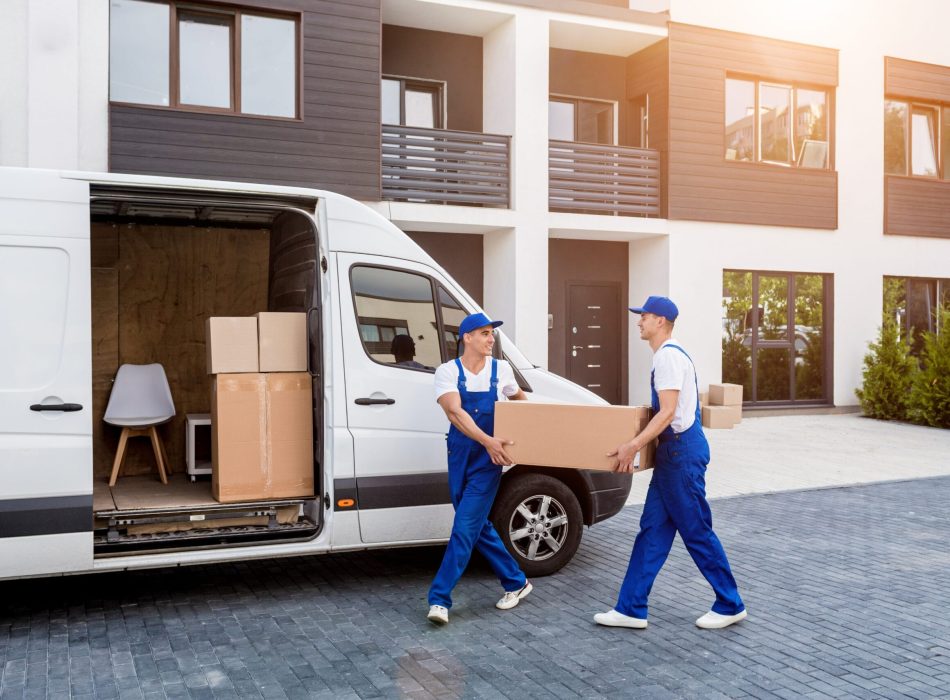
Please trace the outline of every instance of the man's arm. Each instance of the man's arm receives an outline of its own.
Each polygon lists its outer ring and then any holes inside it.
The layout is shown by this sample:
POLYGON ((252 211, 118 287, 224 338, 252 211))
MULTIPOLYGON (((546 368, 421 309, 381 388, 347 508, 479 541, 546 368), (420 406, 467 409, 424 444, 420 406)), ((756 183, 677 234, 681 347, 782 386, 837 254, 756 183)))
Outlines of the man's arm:
POLYGON ((632 464, 636 454, 646 445, 659 436, 673 421, 678 400, 679 390, 660 390, 658 394, 660 406, 645 428, 635 437, 631 440, 618 446, 614 451, 608 453, 608 457, 617 457, 616 471, 624 473, 634 471, 632 464))
POLYGON ((473 419, 464 409, 461 404, 461 398, 459 392, 448 392, 438 398, 438 402, 451 423, 464 434, 485 447, 495 465, 506 466, 513 464, 513 462, 504 449, 504 445, 514 443, 489 435, 479 428, 473 419))

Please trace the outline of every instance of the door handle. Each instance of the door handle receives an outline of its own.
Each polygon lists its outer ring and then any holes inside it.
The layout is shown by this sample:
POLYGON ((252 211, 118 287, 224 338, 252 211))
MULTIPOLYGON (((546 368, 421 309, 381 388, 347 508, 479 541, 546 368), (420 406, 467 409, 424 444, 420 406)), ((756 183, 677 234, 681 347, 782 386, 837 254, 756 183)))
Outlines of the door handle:
POLYGON ((582 349, 585 347, 582 345, 572 345, 571 349, 573 350, 582 349))
POLYGON ((52 411, 73 412, 82 410, 83 408, 82 404, 72 403, 65 403, 61 404, 34 404, 30 406, 30 410, 39 412, 48 411, 52 411))
POLYGON ((392 405, 395 403, 395 399, 389 398, 355 398, 355 404, 363 406, 372 405, 392 405))

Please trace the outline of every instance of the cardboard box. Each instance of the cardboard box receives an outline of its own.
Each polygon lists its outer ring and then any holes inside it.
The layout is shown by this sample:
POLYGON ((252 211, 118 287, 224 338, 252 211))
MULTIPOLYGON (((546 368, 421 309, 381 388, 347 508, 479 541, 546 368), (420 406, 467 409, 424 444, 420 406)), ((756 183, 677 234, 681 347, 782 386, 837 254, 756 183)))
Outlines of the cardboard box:
POLYGON ((261 499, 266 490, 267 474, 266 441, 266 378, 264 374, 249 373, 245 374, 218 374, 212 382, 212 496, 221 503, 261 499))
POLYGON ((257 319, 253 317, 210 317, 206 323, 206 341, 208 374, 258 373, 258 340, 257 319))
POLYGON ((709 405, 709 391, 705 392, 701 392, 699 395, 699 401, 701 406, 709 405))
POLYGON ((702 414, 702 423, 703 427, 712 429, 731 428, 736 424, 741 422, 742 414, 742 405, 737 405, 723 406, 714 405, 710 406, 703 406, 701 410, 702 414))
POLYGON ((212 496, 221 503, 314 496, 313 468, 312 381, 309 373, 249 374, 216 375, 213 383, 212 400, 212 496))
MULTIPOLYGON (((650 420, 653 411, 648 407, 571 405, 542 403, 531 401, 503 401, 495 404, 495 435, 515 442, 505 449, 517 464, 612 471, 616 463, 616 458, 608 458, 606 454, 637 435, 650 420)), ((655 447, 654 443, 644 448, 635 462, 641 471, 652 468, 655 447)))
POLYGON ((708 393, 709 405, 718 406, 730 406, 741 405, 743 401, 743 385, 725 383, 723 384, 710 384, 708 393))
POLYGON ((308 368, 308 347, 306 313, 269 312, 256 313, 258 328, 259 356, 259 372, 306 372, 308 368))
POLYGON ((312 379, 308 372, 297 373, 275 373, 266 375, 266 450, 269 475, 267 497, 283 498, 314 496, 314 456, 313 433, 312 379))

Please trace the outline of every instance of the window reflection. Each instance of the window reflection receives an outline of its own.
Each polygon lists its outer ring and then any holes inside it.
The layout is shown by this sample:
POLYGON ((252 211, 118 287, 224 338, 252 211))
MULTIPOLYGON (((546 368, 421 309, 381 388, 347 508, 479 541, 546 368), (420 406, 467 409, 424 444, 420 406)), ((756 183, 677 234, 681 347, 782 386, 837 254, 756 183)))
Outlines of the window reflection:
POLYGON ((826 92, 798 88, 795 92, 795 119, 794 128, 795 140, 793 157, 800 167, 827 168, 828 145, 826 97, 826 92))
POLYGON ((246 113, 262 115, 296 117, 296 23, 291 20, 242 14, 241 21, 241 110, 246 113))
POLYGON ((794 334, 796 399, 820 399, 824 397, 823 296, 823 278, 819 275, 795 275, 795 325, 794 334))
POLYGON ((549 138, 555 140, 570 141, 574 141, 575 105, 570 102, 552 101, 549 102, 549 138))
POLYGON ((760 159, 764 161, 787 163, 790 159, 790 123, 789 119, 790 109, 791 91, 790 87, 762 84, 760 88, 759 103, 760 159))
POLYGON ((752 399, 751 382, 751 348, 752 272, 743 272, 725 271, 723 277, 723 299, 722 376, 723 382, 743 385, 743 400, 748 401, 752 399))
POLYGON ((784 348, 767 347, 758 349, 756 356, 756 368, 757 372, 756 387, 756 401, 787 401, 791 400, 789 374, 791 348, 784 348))
POLYGON ((936 109, 915 106, 912 111, 911 120, 911 171, 913 175, 932 176, 937 176, 936 153, 936 109))
POLYGON ((440 284, 439 289, 439 299, 443 322, 446 351, 446 361, 459 357, 458 338, 459 326, 468 313, 440 284))
POLYGON ((382 123, 396 125, 400 124, 401 115, 400 100, 400 81, 391 79, 383 79, 381 82, 381 97, 382 123))
POLYGON ((759 319, 758 334, 759 340, 788 340, 788 278, 784 276, 763 276, 759 278, 759 290, 758 304, 762 311, 759 319))
POLYGON ((437 331, 435 308, 430 280, 423 276, 396 270, 358 266, 352 269, 351 281, 361 339, 368 355, 378 362, 414 369, 432 370, 442 361, 437 331))
POLYGON ((436 126, 435 120, 436 108, 436 94, 433 90, 421 89, 414 89, 407 87, 405 91, 405 125, 422 128, 432 128, 436 126))
POLYGON ((907 171, 907 156, 906 152, 907 134, 907 104, 902 102, 887 100, 885 104, 884 118, 885 136, 885 174, 906 175, 907 171))
POLYGON ((112 0, 110 15, 110 99, 115 101, 169 106, 169 6, 141 0, 112 0))
POLYGON ((220 108, 231 108, 231 18, 221 16, 179 14, 179 64, 180 102, 184 104, 220 108))
POLYGON ((726 146, 725 159, 730 160, 749 161, 753 160, 754 146, 755 83, 751 81, 732 79, 726 79, 726 104, 725 109, 726 131, 726 146))

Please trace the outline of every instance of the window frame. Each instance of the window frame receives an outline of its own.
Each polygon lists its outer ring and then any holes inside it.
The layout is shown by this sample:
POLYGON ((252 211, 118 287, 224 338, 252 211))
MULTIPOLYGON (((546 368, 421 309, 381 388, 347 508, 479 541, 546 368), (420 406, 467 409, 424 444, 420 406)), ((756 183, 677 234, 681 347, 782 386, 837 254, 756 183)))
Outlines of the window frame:
MULTIPOLYGON (((385 126, 398 126, 410 128, 429 128, 445 130, 447 123, 447 82, 445 81, 417 78, 399 75, 381 74, 380 79, 380 87, 385 80, 399 82, 399 124, 392 124, 380 121, 385 126), (433 121, 434 127, 415 127, 406 125, 406 92, 407 88, 419 91, 434 93, 435 97, 433 101, 433 121)), ((382 104, 379 110, 382 114, 382 104)))
POLYGON ((815 172, 829 172, 835 170, 835 146, 834 135, 835 91, 834 86, 776 79, 737 73, 726 73, 723 80, 723 123, 721 157, 723 162, 741 167, 757 166, 815 172), (826 122, 826 139, 828 146, 827 165, 823 167, 814 167, 798 164, 802 153, 796 152, 795 143, 797 126, 795 117, 798 109, 800 89, 825 94, 826 122), (727 129, 728 125, 725 119, 728 96, 724 86, 728 80, 751 82, 753 86, 753 152, 755 159, 747 161, 726 158, 727 129), (761 159, 761 128, 760 90, 763 85, 781 88, 788 88, 790 92, 788 127, 789 151, 791 158, 787 163, 761 159))
POLYGON ((548 103, 557 102, 571 104, 574 106, 574 136, 571 143, 584 143, 594 145, 601 145, 614 146, 618 145, 619 137, 619 103, 615 100, 574 96, 557 93, 549 93, 548 99, 548 103), (612 139, 610 143, 606 144, 598 144, 594 142, 587 142, 578 140, 578 123, 579 107, 580 103, 592 103, 609 105, 611 109, 611 125, 612 139))
POLYGON ((206 0, 193 4, 184 0, 143 0, 150 3, 169 6, 169 43, 168 47, 169 73, 169 105, 161 105, 115 100, 111 99, 111 78, 109 104, 118 106, 206 114, 239 116, 243 118, 298 122, 303 121, 303 22, 301 13, 279 12, 222 3, 206 0), (295 115, 291 117, 275 115, 265 115, 241 111, 241 18, 245 15, 293 21, 296 46, 294 88, 295 115), (230 109, 180 103, 180 53, 179 13, 195 16, 230 17, 230 69, 229 84, 231 99, 230 109))
MULTIPOLYGON (((929 102, 925 100, 907 98, 885 94, 883 103, 894 102, 903 104, 906 109, 906 118, 904 124, 904 173, 887 173, 886 168, 886 160, 884 166, 884 176, 903 177, 932 181, 950 181, 950 169, 943 156, 943 142, 948 135, 944 133, 944 121, 950 113, 950 103, 940 102, 929 102), (936 170, 936 175, 913 174, 913 155, 912 151, 913 139, 913 117, 915 110, 928 110, 936 112, 934 140, 933 146, 935 154, 936 170)), ((885 139, 884 148, 886 153, 887 146, 885 129, 885 139)))

